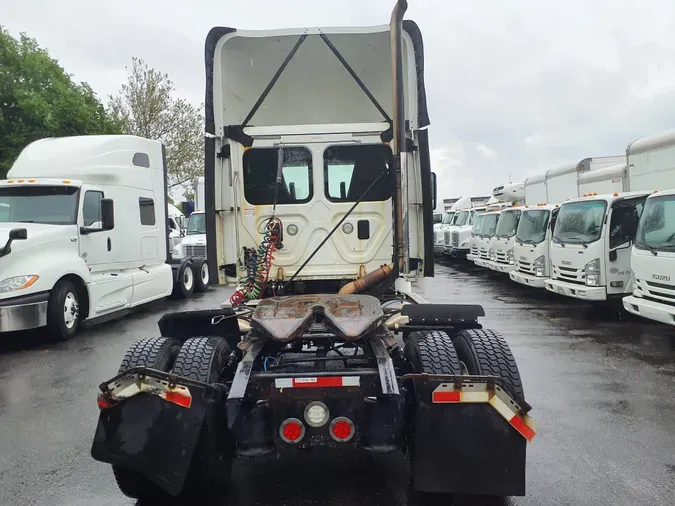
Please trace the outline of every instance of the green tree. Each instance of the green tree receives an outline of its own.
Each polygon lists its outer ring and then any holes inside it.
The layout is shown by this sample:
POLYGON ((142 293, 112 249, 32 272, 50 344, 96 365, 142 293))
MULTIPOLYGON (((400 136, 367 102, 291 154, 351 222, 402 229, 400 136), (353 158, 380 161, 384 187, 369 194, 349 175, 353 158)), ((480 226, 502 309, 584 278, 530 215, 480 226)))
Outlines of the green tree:
POLYGON ((19 39, 13 38, 4 27, 0 26, 0 179, 4 177, 21 150, 29 143, 40 138, 92 134, 122 133, 119 124, 107 114, 103 105, 86 83, 76 83, 36 40, 21 33, 19 39))
POLYGON ((123 85, 117 96, 111 96, 108 110, 122 126, 125 133, 161 141, 166 147, 169 189, 203 175, 204 171, 203 151, 204 147, 203 119, 201 108, 197 108, 184 99, 175 96, 175 86, 167 75, 149 67, 142 59, 133 58, 127 83, 123 85))

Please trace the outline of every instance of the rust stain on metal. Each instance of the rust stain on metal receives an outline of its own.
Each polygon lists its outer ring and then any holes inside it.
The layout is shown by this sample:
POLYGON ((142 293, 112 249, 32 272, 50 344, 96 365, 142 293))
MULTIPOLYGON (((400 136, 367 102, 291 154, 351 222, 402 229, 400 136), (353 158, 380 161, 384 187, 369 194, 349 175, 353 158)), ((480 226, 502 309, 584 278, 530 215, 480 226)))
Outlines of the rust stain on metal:
POLYGON ((374 297, 366 295, 304 295, 264 299, 259 303, 253 316, 252 321, 256 328, 276 340, 283 341, 290 341, 302 334, 314 323, 322 323, 342 337, 355 339, 376 326, 383 314, 378 300, 374 297))

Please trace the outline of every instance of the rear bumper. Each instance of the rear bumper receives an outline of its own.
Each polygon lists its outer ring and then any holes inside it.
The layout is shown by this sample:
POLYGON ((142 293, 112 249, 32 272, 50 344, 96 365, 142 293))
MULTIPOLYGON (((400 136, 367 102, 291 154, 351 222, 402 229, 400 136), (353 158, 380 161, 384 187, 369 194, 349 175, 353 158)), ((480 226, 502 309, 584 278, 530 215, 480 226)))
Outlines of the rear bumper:
POLYGON ((648 319, 671 325, 675 325, 675 307, 647 300, 630 295, 622 299, 623 305, 626 310, 631 313, 648 319))
POLYGON ((571 283, 553 279, 547 279, 545 282, 545 286, 548 291, 574 298, 591 301, 603 301, 607 300, 606 288, 602 286, 600 287, 594 287, 571 283))
POLYGON ((353 373, 347 385, 320 385, 323 376, 274 374, 258 372, 252 378, 270 400, 264 403, 239 402, 236 384, 227 395, 220 386, 209 385, 145 368, 133 368, 102 384, 99 405, 102 409, 91 452, 93 459, 137 470, 172 495, 178 495, 183 488, 191 462, 196 458, 217 467, 229 450, 222 442, 232 441, 237 453, 252 457, 283 448, 300 447, 305 439, 311 447, 325 438, 329 423, 320 427, 306 426, 299 442, 280 441, 280 421, 288 417, 304 423, 303 412, 310 402, 320 399, 328 406, 331 418, 341 415, 340 407, 355 408, 351 401, 359 401, 363 416, 350 418, 357 423, 355 439, 342 444, 354 444, 372 451, 391 451, 402 443, 403 429, 415 419, 414 483, 417 490, 428 492, 509 496, 522 496, 525 492, 525 460, 527 443, 535 436, 534 422, 527 414, 530 408, 524 400, 514 397, 501 379, 493 377, 408 374, 399 379, 400 386, 413 382, 418 408, 414 414, 402 411, 403 397, 397 393, 364 402, 364 394, 379 383, 377 373, 359 377, 353 373), (146 436, 139 440, 136 434, 139 426, 145 427, 146 436))
POLYGON ((514 264, 506 264, 498 262, 492 262, 490 268, 495 271, 498 272, 504 273, 508 273, 512 271, 516 268, 514 264))
POLYGON ((49 292, 40 292, 40 293, 0 300, 0 332, 8 332, 32 329, 42 327, 47 324, 47 309, 49 296, 49 292))
POLYGON ((518 270, 514 270, 509 273, 511 280, 524 285, 533 287, 538 288, 545 288, 545 283, 548 278, 541 277, 537 277, 533 275, 524 273, 518 270))

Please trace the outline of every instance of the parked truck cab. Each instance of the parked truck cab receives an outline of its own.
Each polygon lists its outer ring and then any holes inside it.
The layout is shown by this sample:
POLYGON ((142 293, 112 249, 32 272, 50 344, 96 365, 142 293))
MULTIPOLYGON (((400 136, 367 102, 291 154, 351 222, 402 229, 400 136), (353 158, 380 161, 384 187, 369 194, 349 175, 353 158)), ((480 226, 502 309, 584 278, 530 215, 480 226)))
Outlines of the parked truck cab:
POLYGON ((494 210, 485 213, 482 221, 480 230, 477 238, 478 256, 474 258, 474 263, 479 266, 490 269, 492 264, 492 260, 490 257, 490 249, 500 215, 502 211, 500 210, 494 210))
POLYGON ((500 215, 495 232, 490 244, 489 255, 491 261, 490 268, 498 272, 507 273, 515 269, 514 246, 514 241, 518 225, 521 215, 521 208, 516 206, 511 208, 503 210, 500 215))
POLYGON ((70 338, 83 320, 92 320, 170 295, 174 290, 174 280, 178 279, 185 295, 202 288, 194 271, 202 264, 170 265, 166 180, 163 147, 161 143, 133 136, 80 136, 37 140, 24 148, 8 173, 8 179, 0 182, 0 203, 6 211, 0 215, 0 332, 47 327, 51 337, 70 338))
POLYGON ((560 205, 552 205, 540 204, 536 206, 525 206, 522 212, 515 237, 513 249, 513 255, 515 259, 515 269, 509 272, 510 279, 521 284, 538 288, 545 288, 545 281, 550 275, 550 258, 549 254, 551 237, 560 205))
POLYGON ((450 211, 443 214, 443 218, 441 223, 435 224, 433 229, 434 249, 434 254, 440 254, 445 252, 445 236, 453 220, 455 215, 455 211, 450 211))
POLYGON ((646 201, 631 254, 631 267, 633 278, 633 293, 623 299, 624 308, 633 314, 671 325, 675 325, 675 189, 662 192, 656 192, 649 196, 646 201))
POLYGON ((482 224, 485 214, 481 213, 476 216, 473 223, 470 235, 469 244, 469 252, 466 256, 467 260, 475 263, 475 259, 479 258, 480 232, 482 224))
POLYGON ((474 225, 478 217, 485 212, 486 207, 477 207, 470 210, 465 224, 450 231, 450 235, 446 252, 455 258, 465 258, 470 252, 471 247, 470 242, 474 228, 474 225))
POLYGON ((600 196, 593 194, 565 202, 560 207, 551 242, 550 252, 552 269, 551 278, 545 281, 546 289, 552 292, 588 301, 603 301, 614 298, 621 298, 632 291, 630 257, 631 247, 634 241, 640 215, 648 192, 628 192, 600 196))

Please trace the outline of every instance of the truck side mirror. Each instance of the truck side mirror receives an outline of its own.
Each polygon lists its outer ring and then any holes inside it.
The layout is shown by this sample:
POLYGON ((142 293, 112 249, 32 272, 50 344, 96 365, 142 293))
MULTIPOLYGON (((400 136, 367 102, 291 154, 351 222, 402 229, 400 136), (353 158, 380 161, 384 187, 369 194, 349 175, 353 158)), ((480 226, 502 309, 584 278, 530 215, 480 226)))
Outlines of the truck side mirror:
POLYGON ((27 228, 15 228, 10 230, 8 239, 4 247, 0 248, 0 257, 7 255, 11 252, 11 243, 15 240, 23 240, 27 239, 27 228))
POLYGON ((15 228, 10 230, 9 235, 9 239, 13 241, 14 240, 26 240, 27 238, 27 229, 25 228, 15 228))
POLYGON ((432 210, 436 210, 437 200, 437 177, 435 173, 431 171, 432 201, 432 210))
POLYGON ((104 230, 110 230, 114 229, 114 202, 112 199, 104 198, 101 201, 102 228, 104 230))

